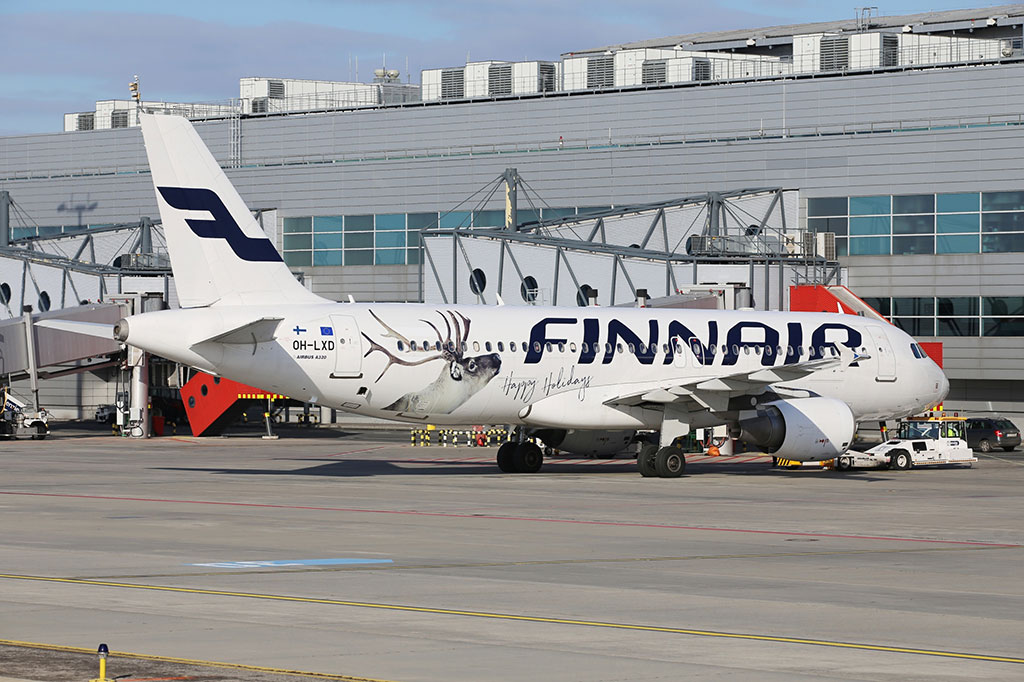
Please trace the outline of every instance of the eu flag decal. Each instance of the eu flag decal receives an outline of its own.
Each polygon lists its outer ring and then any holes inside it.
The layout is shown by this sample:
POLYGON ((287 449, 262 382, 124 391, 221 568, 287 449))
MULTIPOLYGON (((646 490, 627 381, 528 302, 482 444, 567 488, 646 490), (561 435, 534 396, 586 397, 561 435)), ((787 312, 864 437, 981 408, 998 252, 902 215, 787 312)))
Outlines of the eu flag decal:
POLYGON ((321 336, 333 336, 333 331, 332 327, 328 326, 321 326, 320 328, 321 336))

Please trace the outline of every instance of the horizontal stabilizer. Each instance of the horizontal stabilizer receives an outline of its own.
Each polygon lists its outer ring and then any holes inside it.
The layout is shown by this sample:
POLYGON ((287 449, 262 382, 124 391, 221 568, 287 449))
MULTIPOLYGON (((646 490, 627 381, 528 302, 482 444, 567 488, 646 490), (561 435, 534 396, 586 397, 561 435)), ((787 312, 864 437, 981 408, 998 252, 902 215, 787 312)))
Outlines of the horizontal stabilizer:
POLYGON ((35 321, 35 326, 51 329, 101 338, 110 340, 114 339, 114 325, 110 324, 68 320, 52 319, 35 321))
POLYGON ((200 341, 193 345, 204 343, 243 344, 254 344, 273 341, 276 337, 276 330, 283 318, 277 317, 264 317, 200 341))

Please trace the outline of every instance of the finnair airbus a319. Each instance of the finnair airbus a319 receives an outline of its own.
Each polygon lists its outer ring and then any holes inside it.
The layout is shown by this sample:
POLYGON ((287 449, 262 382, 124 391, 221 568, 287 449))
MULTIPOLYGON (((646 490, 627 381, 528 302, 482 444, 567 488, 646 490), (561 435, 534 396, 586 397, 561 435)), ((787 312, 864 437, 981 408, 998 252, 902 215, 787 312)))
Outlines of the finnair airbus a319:
POLYGON ((643 475, 678 476, 686 461, 674 442, 691 429, 727 424, 731 434, 781 458, 809 461, 833 458, 849 449, 857 422, 900 418, 939 403, 949 390, 945 375, 907 334, 886 322, 840 314, 628 308, 338 303, 314 295, 295 279, 191 124, 180 117, 142 114, 142 128, 181 308, 129 316, 111 330, 117 340, 179 363, 302 400, 374 417, 434 424, 515 424, 519 438, 499 448, 496 463, 505 472, 536 472, 542 464, 541 449, 524 438, 530 434, 569 453, 619 449, 639 430, 660 431, 660 442, 643 448, 638 459, 643 475))

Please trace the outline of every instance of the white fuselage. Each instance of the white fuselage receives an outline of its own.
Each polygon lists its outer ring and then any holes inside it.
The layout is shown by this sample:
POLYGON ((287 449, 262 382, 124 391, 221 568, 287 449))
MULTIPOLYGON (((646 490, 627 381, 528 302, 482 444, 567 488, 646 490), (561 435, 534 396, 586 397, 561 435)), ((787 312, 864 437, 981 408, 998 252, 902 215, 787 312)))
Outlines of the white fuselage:
MULTIPOLYGON (((551 308, 535 306, 438 306, 422 304, 322 304, 302 305, 218 306, 147 313, 128 318, 128 343, 181 363, 296 399, 371 416, 439 424, 500 423, 607 429, 659 428, 663 414, 660 410, 605 405, 605 401, 623 395, 808 361, 842 345, 868 358, 772 386, 783 395, 821 395, 846 401, 857 421, 892 419, 916 413, 943 400, 949 385, 939 366, 913 353, 911 337, 890 324, 857 316, 819 313, 617 308, 551 308), (244 343, 201 342, 219 333, 266 317, 282 318, 272 341, 244 343)), ((693 426, 708 426, 724 420, 708 415, 704 422, 696 418, 693 426)))

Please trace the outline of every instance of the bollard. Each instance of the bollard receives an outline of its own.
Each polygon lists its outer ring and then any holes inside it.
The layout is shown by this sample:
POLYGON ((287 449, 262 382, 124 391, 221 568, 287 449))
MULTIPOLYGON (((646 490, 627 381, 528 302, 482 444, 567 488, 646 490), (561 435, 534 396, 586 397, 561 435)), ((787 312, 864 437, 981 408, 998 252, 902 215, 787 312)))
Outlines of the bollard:
POLYGON ((98 648, 97 652, 99 659, 99 677, 89 681, 91 682, 113 682, 106 677, 106 659, 109 652, 108 647, 105 643, 101 643, 98 648))

